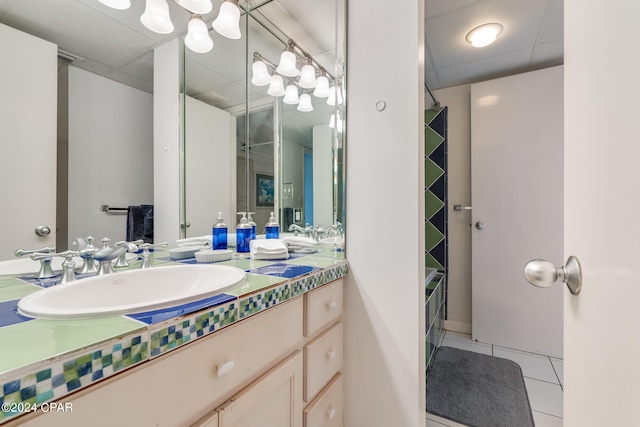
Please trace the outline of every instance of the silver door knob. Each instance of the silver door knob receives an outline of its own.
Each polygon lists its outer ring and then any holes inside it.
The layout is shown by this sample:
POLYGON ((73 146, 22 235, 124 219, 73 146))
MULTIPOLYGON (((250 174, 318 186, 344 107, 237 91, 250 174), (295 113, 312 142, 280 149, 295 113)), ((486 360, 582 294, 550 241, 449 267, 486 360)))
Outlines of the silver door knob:
POLYGON ((549 287, 555 283, 558 279, 565 283, 573 295, 578 295, 581 290, 582 280, 581 267, 577 257, 571 256, 567 259, 566 266, 556 267, 550 261, 539 259, 535 259, 528 262, 524 268, 524 275, 528 282, 537 287, 549 287))
POLYGON ((479 221, 475 223, 475 225, 476 229, 481 230, 485 228, 484 222, 483 224, 481 221, 479 221))
POLYGON ((36 227, 34 231, 36 235, 41 236, 41 237, 46 236, 50 234, 51 230, 48 226, 44 225, 40 225, 36 227))

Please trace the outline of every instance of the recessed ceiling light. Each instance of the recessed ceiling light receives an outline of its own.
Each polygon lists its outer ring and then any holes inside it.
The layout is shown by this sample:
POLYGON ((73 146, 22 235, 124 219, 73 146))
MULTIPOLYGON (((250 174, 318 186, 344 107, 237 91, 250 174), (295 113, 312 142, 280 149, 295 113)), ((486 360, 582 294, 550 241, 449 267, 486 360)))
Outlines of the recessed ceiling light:
POLYGON ((475 47, 484 47, 489 45, 493 43, 503 30, 503 25, 496 23, 487 23, 489 24, 484 24, 473 29, 466 35, 466 41, 470 43, 475 47))

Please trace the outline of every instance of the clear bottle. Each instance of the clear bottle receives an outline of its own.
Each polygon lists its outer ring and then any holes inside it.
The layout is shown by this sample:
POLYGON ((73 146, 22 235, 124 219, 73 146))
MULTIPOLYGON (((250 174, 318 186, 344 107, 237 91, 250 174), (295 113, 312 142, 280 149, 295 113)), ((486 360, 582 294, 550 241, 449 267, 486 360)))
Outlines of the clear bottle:
POLYGON ((212 249, 227 249, 227 239, 228 227, 224 222, 221 211, 218 214, 217 222, 213 225, 212 230, 212 249))
POLYGON ((246 253, 250 252, 250 246, 252 227, 248 224, 248 220, 246 216, 247 212, 238 212, 238 215, 243 215, 239 223, 236 228, 236 251, 239 253, 246 253))
POLYGON ((279 237, 279 225, 274 216, 274 212, 271 212, 271 215, 266 225, 266 238, 269 239, 278 239, 279 237))
POLYGON ((251 227, 252 228, 251 235, 251 240, 252 240, 256 239, 257 231, 257 225, 253 220, 252 215, 256 213, 254 212, 248 212, 248 223, 251 227))

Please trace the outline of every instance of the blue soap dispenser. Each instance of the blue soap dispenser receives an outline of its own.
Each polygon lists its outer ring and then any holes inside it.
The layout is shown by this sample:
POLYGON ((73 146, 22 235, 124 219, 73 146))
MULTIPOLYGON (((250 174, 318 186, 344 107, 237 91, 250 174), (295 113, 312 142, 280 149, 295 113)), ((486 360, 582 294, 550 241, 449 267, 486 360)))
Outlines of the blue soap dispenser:
POLYGON ((246 212, 238 212, 238 215, 243 215, 239 223, 236 227, 236 249, 238 253, 246 253, 250 252, 250 244, 252 228, 249 224, 246 216, 246 212))
POLYGON ((224 222, 221 211, 218 214, 217 222, 213 225, 212 230, 212 249, 216 250, 219 249, 227 249, 227 236, 228 230, 227 226, 224 222))
POLYGON ((248 223, 251 227, 252 228, 251 235, 251 240, 252 240, 256 239, 257 231, 257 226, 255 222, 253 220, 252 215, 256 213, 254 212, 248 212, 248 223))
POLYGON ((279 225, 276 221, 274 216, 274 212, 271 212, 271 217, 270 215, 269 221, 266 225, 266 238, 269 239, 278 239, 279 237, 279 225))

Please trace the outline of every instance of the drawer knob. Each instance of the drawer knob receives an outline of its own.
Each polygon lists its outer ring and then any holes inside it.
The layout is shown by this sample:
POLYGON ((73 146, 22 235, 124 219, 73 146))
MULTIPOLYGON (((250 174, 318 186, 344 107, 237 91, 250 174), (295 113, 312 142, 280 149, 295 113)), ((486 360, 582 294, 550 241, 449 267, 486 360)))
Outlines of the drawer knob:
POLYGON ((336 302, 332 302, 334 301, 327 303, 327 307, 329 310, 333 310, 336 309, 337 305, 336 302))
POLYGON ((334 418, 336 414, 336 410, 333 408, 331 408, 326 411, 327 418, 328 417, 330 419, 334 418))
POLYGON ((217 365, 217 375, 220 379, 221 378, 225 376, 231 372, 234 368, 236 364, 232 361, 228 361, 228 362, 221 363, 217 365))
POLYGON ((327 357, 330 359, 335 359, 337 355, 336 351, 331 351, 327 353, 327 357))

